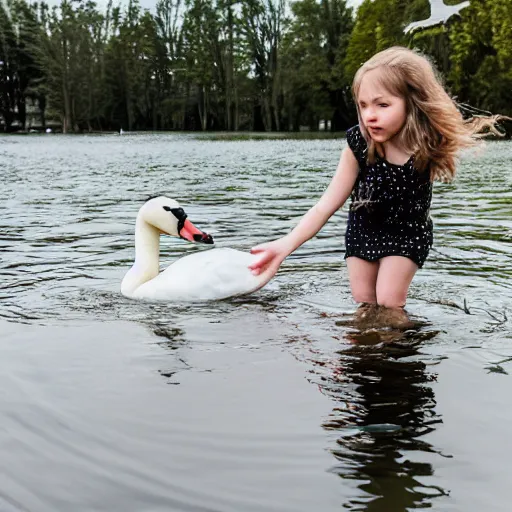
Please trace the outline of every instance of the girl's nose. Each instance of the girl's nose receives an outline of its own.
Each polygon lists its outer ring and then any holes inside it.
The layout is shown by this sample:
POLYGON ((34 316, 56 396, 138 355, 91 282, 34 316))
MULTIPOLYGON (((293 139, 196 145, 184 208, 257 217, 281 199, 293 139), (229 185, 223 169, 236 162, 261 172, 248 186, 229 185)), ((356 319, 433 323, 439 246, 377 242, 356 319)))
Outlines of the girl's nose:
POLYGON ((375 110, 371 109, 369 109, 366 113, 366 121, 369 122, 375 122, 377 118, 375 110))

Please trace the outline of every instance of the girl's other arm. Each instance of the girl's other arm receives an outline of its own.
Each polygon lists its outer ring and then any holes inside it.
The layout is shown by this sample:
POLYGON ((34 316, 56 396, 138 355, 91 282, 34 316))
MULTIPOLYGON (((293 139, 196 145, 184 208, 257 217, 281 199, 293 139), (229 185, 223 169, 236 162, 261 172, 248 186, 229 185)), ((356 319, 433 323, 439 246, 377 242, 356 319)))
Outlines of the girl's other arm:
POLYGON ((255 276, 265 272, 267 282, 274 276, 283 260, 305 242, 317 234, 329 219, 347 200, 354 186, 358 172, 358 163, 351 149, 346 147, 342 152, 336 172, 328 187, 320 199, 302 218, 297 225, 290 233, 275 241, 256 246, 250 252, 254 254, 261 254, 261 258, 249 266, 255 276))

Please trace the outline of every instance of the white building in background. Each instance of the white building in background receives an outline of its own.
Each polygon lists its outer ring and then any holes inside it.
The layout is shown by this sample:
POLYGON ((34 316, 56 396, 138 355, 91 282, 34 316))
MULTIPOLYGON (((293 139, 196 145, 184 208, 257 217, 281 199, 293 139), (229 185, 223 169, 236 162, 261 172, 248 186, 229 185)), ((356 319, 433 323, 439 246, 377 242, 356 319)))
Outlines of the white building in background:
POLYGON ((330 131, 331 129, 331 121, 329 120, 321 120, 319 123, 318 129, 321 131, 330 131))

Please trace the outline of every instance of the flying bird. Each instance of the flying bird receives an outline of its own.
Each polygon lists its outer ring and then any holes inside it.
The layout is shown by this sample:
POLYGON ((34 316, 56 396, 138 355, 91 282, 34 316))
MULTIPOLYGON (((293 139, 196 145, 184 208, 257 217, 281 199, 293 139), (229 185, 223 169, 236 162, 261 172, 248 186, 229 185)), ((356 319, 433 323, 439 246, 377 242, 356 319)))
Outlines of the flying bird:
POLYGON ((411 32, 419 28, 425 28, 444 23, 451 17, 456 14, 459 15, 461 10, 469 6, 470 1, 468 0, 456 5, 445 5, 443 0, 430 0, 431 14, 429 18, 425 20, 410 23, 404 30, 405 34, 411 32))

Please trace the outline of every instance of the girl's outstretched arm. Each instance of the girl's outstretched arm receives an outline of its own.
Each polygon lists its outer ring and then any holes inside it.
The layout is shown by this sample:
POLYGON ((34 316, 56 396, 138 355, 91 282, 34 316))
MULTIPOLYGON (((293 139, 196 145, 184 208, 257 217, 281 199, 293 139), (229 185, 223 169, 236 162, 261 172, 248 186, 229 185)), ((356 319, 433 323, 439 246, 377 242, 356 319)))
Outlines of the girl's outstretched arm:
POLYGON ((328 187, 320 199, 301 219, 298 224, 291 232, 280 239, 253 247, 250 253, 262 255, 259 259, 249 266, 254 275, 265 274, 266 283, 274 276, 284 259, 305 242, 317 234, 329 219, 345 202, 353 189, 358 173, 358 163, 351 149, 347 147, 342 152, 336 172, 328 187))

